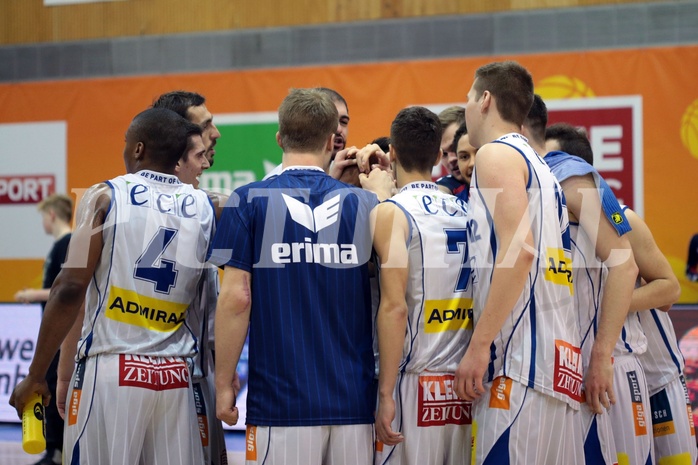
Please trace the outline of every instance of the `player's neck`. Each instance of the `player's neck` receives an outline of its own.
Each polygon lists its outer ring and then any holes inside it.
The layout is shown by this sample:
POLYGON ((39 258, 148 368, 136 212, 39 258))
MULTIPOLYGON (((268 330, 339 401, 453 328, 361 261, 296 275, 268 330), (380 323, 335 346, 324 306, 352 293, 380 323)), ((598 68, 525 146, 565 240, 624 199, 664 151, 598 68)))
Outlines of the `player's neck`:
POLYGON ((306 153, 284 152, 282 159, 282 168, 284 169, 290 166, 309 166, 318 167, 327 172, 329 165, 329 153, 326 157, 322 154, 314 153, 306 153))
POLYGON ((494 117, 485 125, 483 142, 485 143, 493 141, 505 135, 512 133, 522 134, 522 128, 514 123, 507 121, 505 121, 498 117, 494 117))
POLYGON ((424 173, 416 171, 408 172, 403 169, 398 163, 396 166, 395 178, 396 177, 397 188, 400 189, 406 185, 415 182, 432 182, 432 178, 430 173, 424 173))

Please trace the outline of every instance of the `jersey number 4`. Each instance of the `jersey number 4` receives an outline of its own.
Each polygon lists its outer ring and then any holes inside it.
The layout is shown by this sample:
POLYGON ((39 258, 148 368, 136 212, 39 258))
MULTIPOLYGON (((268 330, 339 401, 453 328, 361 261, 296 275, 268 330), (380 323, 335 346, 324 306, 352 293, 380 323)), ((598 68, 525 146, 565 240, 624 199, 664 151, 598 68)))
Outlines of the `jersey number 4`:
POLYGON ((136 261, 134 272, 134 278, 153 283, 157 293, 169 294, 171 288, 175 285, 178 272, 175 266, 175 261, 165 259, 161 258, 165 250, 172 242, 177 233, 177 230, 168 228, 160 227, 144 251, 136 261))

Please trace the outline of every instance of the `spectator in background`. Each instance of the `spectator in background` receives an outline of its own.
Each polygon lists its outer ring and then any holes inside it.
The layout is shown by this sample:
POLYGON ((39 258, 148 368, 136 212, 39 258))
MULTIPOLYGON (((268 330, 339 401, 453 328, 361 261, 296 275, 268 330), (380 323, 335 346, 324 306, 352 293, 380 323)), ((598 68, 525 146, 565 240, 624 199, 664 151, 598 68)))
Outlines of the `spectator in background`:
MULTIPOLYGON (((73 213, 73 202, 70 197, 60 194, 53 194, 42 201, 37 205, 42 217, 42 222, 45 233, 53 236, 55 241, 44 263, 42 289, 26 289, 19 291, 15 294, 15 300, 26 303, 33 302, 41 302, 42 311, 49 296, 50 289, 65 260, 72 230, 71 225, 73 213)), ((51 395, 50 403, 46 408, 46 455, 35 465, 48 465, 61 463, 63 436, 63 420, 59 414, 56 404, 57 366, 58 368, 59 353, 57 353, 49 367, 46 378, 51 395)))

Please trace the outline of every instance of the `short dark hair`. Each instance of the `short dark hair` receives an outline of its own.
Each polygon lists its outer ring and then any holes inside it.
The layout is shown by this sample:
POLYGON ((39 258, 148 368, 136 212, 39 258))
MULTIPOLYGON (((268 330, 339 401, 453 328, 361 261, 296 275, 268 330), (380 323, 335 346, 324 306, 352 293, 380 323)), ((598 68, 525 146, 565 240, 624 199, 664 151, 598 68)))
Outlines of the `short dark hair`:
POLYGON ((338 102, 343 103, 346 108, 348 113, 349 109, 346 101, 343 96, 336 91, 332 89, 324 87, 316 87, 317 90, 324 93, 328 95, 333 102, 338 102))
POLYGON ((457 151, 458 143, 461 138, 468 133, 466 124, 464 121, 458 128, 455 133, 452 145, 450 151, 456 153, 457 151))
POLYGON ((437 115, 426 108, 418 106, 411 106, 400 111, 391 125, 390 139, 400 165, 408 172, 419 172, 430 171, 434 164, 439 153, 442 134, 442 126, 437 115))
POLYGON ((371 140, 371 144, 376 144, 380 147, 383 152, 388 153, 389 149, 390 141, 390 137, 384 136, 380 136, 382 137, 378 137, 372 141, 371 140))
POLYGON ((279 122, 279 133, 282 146, 284 151, 306 151, 315 152, 323 149, 330 136, 334 134, 337 127, 338 113, 335 105, 327 94, 319 89, 309 89, 292 89, 283 101, 278 110, 279 122))
POLYGON ((580 157, 588 163, 593 166, 593 151, 585 129, 581 127, 576 127, 567 123, 556 123, 547 128, 545 134, 545 140, 553 139, 558 141, 561 151, 580 157))
POLYGON ((495 97, 497 110, 503 120, 521 126, 525 119, 533 102, 534 87, 531 75, 525 68, 518 63, 513 61, 493 62, 478 68, 475 74, 475 89, 477 99, 487 90, 495 97))
POLYGON ((127 132, 127 138, 143 143, 146 151, 151 159, 163 167, 173 168, 188 148, 190 136, 202 135, 202 129, 173 111, 163 108, 150 108, 135 116, 127 132))
POLYGON ((548 117, 547 107, 542 98, 538 94, 534 94, 534 98, 533 103, 525 120, 524 125, 529 129, 530 136, 537 145, 544 145, 546 138, 546 129, 548 117))
POLYGON ((152 108, 164 108, 173 111, 188 120, 187 112, 190 107, 203 105, 206 101, 204 97, 198 93, 180 90, 166 93, 159 96, 152 104, 152 108))

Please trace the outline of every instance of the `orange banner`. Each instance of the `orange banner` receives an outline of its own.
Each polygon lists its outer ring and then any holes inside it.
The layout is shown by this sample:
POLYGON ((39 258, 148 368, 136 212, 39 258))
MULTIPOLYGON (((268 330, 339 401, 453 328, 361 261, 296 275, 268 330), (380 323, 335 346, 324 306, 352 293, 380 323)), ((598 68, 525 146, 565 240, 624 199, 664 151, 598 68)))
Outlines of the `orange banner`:
MULTIPOLYGON (((437 60, 276 69, 0 85, 0 126, 17 123, 66 122, 65 186, 68 190, 81 189, 124 172, 122 154, 124 133, 132 117, 145 108, 161 93, 176 89, 192 90, 204 94, 213 116, 275 111, 290 87, 326 86, 338 90, 347 100, 351 117, 348 141, 351 145, 362 145, 379 136, 388 135, 391 121, 400 108, 415 104, 435 107, 464 102, 476 67, 491 61, 515 58, 533 73, 536 91, 555 109, 575 108, 576 103, 554 104, 553 100, 562 98, 603 104, 628 102, 628 118, 636 118, 637 126, 611 125, 614 129, 597 142, 609 150, 609 163, 618 169, 619 179, 632 183, 637 204, 682 283, 682 302, 698 302, 698 283, 690 283, 683 277, 689 238, 698 231, 698 211, 694 197, 698 166, 698 86, 694 83, 698 70, 698 46, 495 57, 441 59, 437 60), (637 137, 633 152, 640 162, 632 167, 613 161, 613 151, 629 129, 637 137)), ((10 300, 17 289, 36 284, 42 257, 49 249, 41 249, 30 259, 0 253, 0 301, 10 300)), ((24 157, 33 156, 22 151, 22 140, 9 140, 18 151, 3 155, 2 176, 43 176, 51 173, 7 171, 13 163, 21 164, 24 157)), ((226 153, 219 151, 216 159, 233 158, 255 158, 256 153, 226 153)), ((0 211, 5 223, 7 210, 22 207, 0 205, 0 211)), ((0 132, 3 146, 15 131, 0 132)), ((10 226, 14 235, 23 235, 26 231, 10 226)), ((39 231, 41 221, 37 218, 33 227, 39 231)), ((12 244, 4 243, 2 251, 12 249, 12 244)), ((59 174, 55 186, 62 186, 59 174)))

